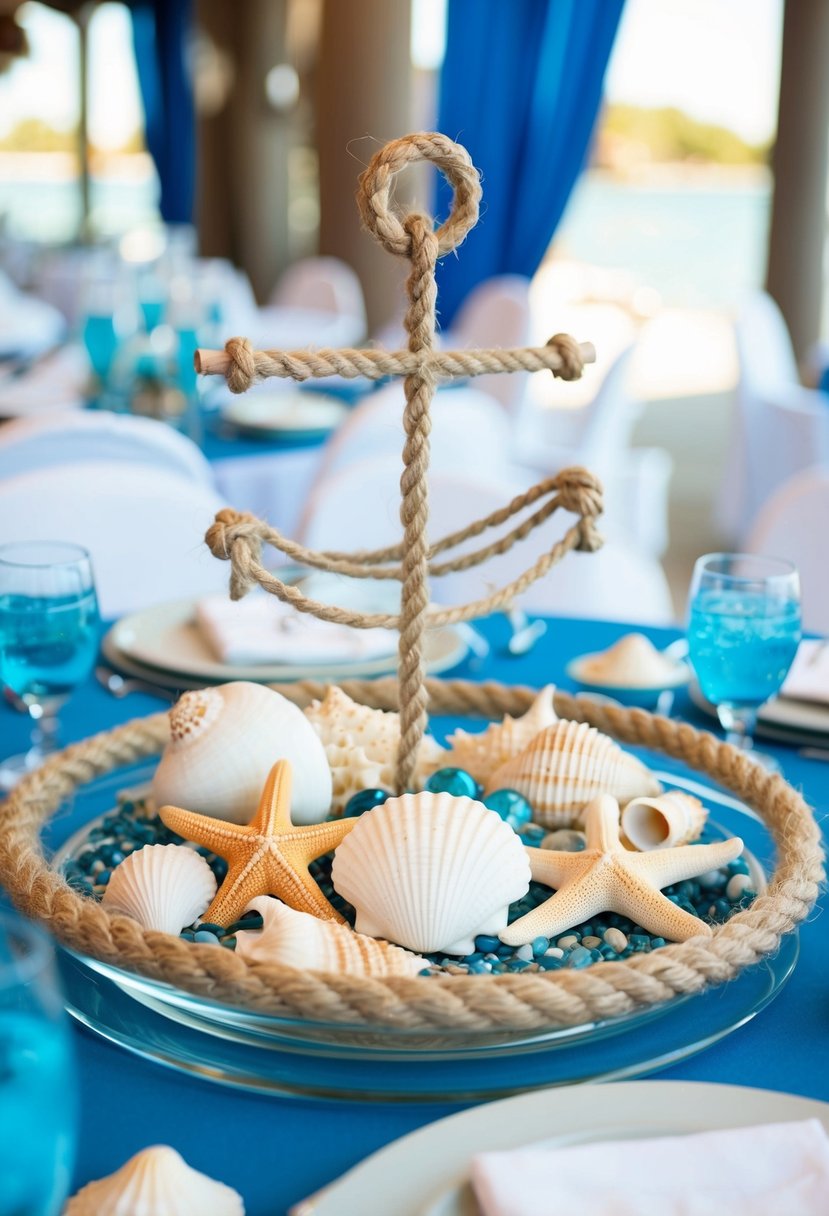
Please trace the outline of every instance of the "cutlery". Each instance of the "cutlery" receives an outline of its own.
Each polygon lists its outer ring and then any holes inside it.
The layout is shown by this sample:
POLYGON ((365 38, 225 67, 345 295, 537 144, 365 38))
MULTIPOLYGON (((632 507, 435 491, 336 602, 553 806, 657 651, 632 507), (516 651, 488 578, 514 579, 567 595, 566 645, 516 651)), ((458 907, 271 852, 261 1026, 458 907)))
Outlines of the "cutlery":
POLYGON ((134 692, 142 692, 146 694, 155 696, 165 701, 174 702, 178 700, 178 696, 176 692, 161 687, 150 682, 135 678, 125 678, 121 674, 103 666, 98 666, 95 670, 96 679, 110 694, 120 699, 134 692))
POLYGON ((507 610, 505 614, 512 630, 512 634, 506 645, 506 652, 513 657, 518 657, 527 654, 533 647, 538 639, 546 632, 547 626, 546 622, 540 619, 530 623, 526 613, 522 608, 514 607, 507 610))

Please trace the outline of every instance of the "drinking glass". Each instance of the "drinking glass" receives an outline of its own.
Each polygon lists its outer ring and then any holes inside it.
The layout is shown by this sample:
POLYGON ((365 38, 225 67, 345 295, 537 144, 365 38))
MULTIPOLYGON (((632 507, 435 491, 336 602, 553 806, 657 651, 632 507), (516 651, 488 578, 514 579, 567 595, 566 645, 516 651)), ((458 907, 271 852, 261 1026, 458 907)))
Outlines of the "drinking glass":
POLYGON ((779 691, 795 655, 801 635, 799 574, 793 564, 785 560, 752 555, 719 553, 700 556, 695 565, 690 588, 688 634, 689 655, 704 696, 714 704, 727 741, 748 750, 756 760, 773 766, 773 761, 752 750, 758 709, 779 691))
POLYGON ((49 940, 28 922, 0 910, 0 1211, 15 1216, 58 1216, 69 1189, 74 1155, 77 1114, 77 1096, 69 1033, 55 976, 53 953, 49 940))
POLYGON ((17 542, 0 546, 0 678, 7 691, 7 697, 27 712, 36 725, 30 750, 24 755, 12 757, 0 764, 0 788, 8 790, 28 771, 38 765, 57 745, 57 713, 75 686, 90 675, 97 653, 98 607, 90 555, 78 545, 61 542, 17 542))

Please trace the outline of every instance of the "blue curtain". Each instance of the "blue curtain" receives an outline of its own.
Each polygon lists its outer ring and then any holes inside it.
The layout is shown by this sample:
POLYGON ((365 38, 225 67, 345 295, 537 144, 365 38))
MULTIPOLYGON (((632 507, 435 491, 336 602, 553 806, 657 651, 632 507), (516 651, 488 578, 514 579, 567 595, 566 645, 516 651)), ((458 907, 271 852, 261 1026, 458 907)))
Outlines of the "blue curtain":
POLYGON ((188 223, 192 221, 195 183, 195 122, 192 89, 185 61, 185 49, 190 17, 190 0, 128 0, 132 13, 134 50, 145 115, 146 143, 157 169, 160 183, 160 209, 163 221, 170 223, 188 223))
MULTIPOLYGON (((584 163, 601 98, 604 74, 625 0, 449 0, 446 56, 441 74, 438 129, 466 146, 475 165, 481 170, 484 195, 481 219, 457 255, 445 258, 437 271, 441 325, 448 328, 459 305, 476 284, 496 274, 532 275, 541 263, 584 163)), ((437 213, 443 217, 449 208, 450 191, 441 178, 437 213)))

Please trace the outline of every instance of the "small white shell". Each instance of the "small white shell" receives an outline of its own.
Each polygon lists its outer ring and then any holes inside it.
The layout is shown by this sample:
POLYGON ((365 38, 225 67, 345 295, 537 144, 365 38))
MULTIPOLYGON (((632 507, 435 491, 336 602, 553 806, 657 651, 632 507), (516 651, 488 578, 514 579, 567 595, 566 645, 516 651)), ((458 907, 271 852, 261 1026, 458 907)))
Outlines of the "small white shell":
POLYGON ((350 927, 327 921, 293 909, 276 899, 264 896, 252 900, 247 909, 259 912, 263 918, 262 931, 239 931, 236 935, 236 953, 249 961, 276 963, 302 969, 365 976, 416 975, 429 964, 419 956, 394 945, 355 932, 350 927))
POLYGON ((70 1199, 65 1210, 65 1216, 184 1216, 244 1216, 244 1205, 241 1197, 235 1190, 191 1168, 175 1150, 168 1146, 152 1146, 138 1153, 113 1174, 103 1179, 87 1184, 70 1199))
MULTIPOLYGON (((400 735, 399 714, 373 709, 355 702, 337 686, 330 686, 323 701, 315 701, 303 711, 322 743, 330 767, 333 786, 331 809, 334 814, 340 814, 350 797, 362 789, 379 788, 391 791, 395 788, 395 764, 400 735)), ((431 737, 425 736, 420 745, 414 778, 415 788, 421 788, 429 774, 442 765, 446 753, 431 737)))
POLYGON ((152 795, 157 806, 175 805, 230 822, 245 824, 255 815, 261 791, 274 762, 287 758, 293 770, 292 820, 298 824, 318 823, 328 815, 331 795, 331 777, 321 743, 300 710, 280 694, 259 684, 241 681, 185 693, 170 711, 171 736, 152 782, 152 795))
POLYGON ((516 789, 531 803, 534 820, 548 827, 568 827, 578 823, 583 807, 599 794, 611 794, 619 803, 625 803, 638 796, 650 796, 660 793, 662 788, 647 768, 635 757, 621 748, 609 737, 584 723, 561 720, 539 733, 522 753, 508 761, 493 773, 487 785, 487 793, 500 788, 516 789))
POLYGON ((181 845, 148 845, 128 855, 113 871, 101 901, 108 911, 126 913, 145 927, 176 935, 205 912, 218 889, 215 876, 204 858, 192 849, 181 845))
POLYGON ((373 937, 381 937, 420 952, 472 953, 477 934, 496 934, 506 926, 508 905, 527 893, 530 877, 528 857, 517 834, 495 813, 473 799, 445 794, 419 793, 391 799, 363 815, 335 852, 331 876, 335 889, 357 909, 356 929, 373 937))
POLYGON ((684 792, 671 790, 656 797, 637 797, 626 805, 621 816, 622 831, 630 843, 637 849, 641 851, 675 847, 698 839, 709 813, 700 800, 684 792))
POLYGON ((485 784, 493 772, 509 759, 521 752, 540 731, 559 720, 553 706, 554 686, 548 685, 539 692, 529 709, 524 715, 516 719, 506 715, 501 723, 493 723, 480 733, 471 734, 459 729, 447 739, 451 750, 442 763, 466 770, 480 783, 485 784))

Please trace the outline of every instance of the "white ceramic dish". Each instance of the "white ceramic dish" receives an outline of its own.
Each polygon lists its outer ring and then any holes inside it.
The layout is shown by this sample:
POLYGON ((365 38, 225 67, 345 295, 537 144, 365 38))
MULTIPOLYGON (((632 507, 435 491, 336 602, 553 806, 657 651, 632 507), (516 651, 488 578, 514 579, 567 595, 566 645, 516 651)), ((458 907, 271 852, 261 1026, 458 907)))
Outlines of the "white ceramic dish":
POLYGON ((655 709, 663 693, 672 692, 689 683, 692 673, 690 666, 683 661, 676 661, 674 674, 671 679, 655 684, 638 685, 611 683, 607 681, 596 681, 584 676, 584 664, 598 656, 594 654, 584 654, 573 659, 566 665, 565 672, 568 677, 586 691, 610 697, 620 704, 627 706, 638 706, 649 709, 655 709))
POLYGON ((294 390, 256 392, 236 397, 221 410, 223 419, 241 431, 276 438, 282 436, 293 441, 303 438, 311 438, 329 433, 339 425, 348 412, 348 408, 339 400, 326 394, 294 390))
POLYGON ((688 1082, 640 1081, 550 1089, 490 1103, 443 1119, 397 1141, 366 1159, 328 1188, 293 1208, 290 1216, 338 1216, 352 1212, 372 1216, 474 1216, 479 1211, 467 1181, 470 1159, 481 1151, 504 1150, 540 1142, 559 1147, 583 1143, 654 1136, 816 1118, 829 1130, 829 1103, 769 1091, 724 1085, 688 1082))

